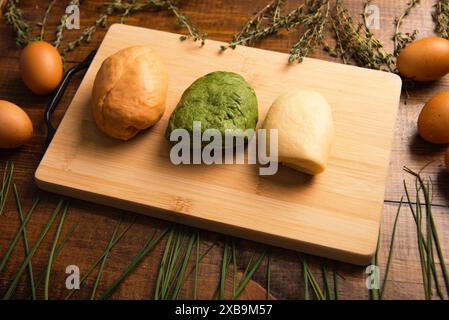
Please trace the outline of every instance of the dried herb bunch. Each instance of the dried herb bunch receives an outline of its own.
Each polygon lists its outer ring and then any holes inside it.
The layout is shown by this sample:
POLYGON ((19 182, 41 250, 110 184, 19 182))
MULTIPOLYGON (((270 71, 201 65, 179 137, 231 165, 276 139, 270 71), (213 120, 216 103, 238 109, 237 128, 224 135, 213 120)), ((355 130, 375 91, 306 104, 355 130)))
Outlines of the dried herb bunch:
POLYGON ((105 27, 108 21, 108 17, 113 16, 121 16, 120 22, 123 23, 125 18, 131 14, 137 12, 152 9, 166 9, 177 17, 179 25, 187 29, 188 34, 180 37, 181 41, 190 38, 196 41, 200 41, 202 46, 204 45, 207 35, 199 31, 197 27, 191 23, 188 17, 182 13, 177 5, 179 1, 169 0, 147 0, 141 4, 136 1, 128 2, 122 2, 122 0, 115 0, 112 2, 108 3, 104 6, 103 11, 97 18, 94 23, 94 24, 84 29, 79 37, 75 40, 67 44, 67 48, 62 52, 72 51, 83 42, 90 42, 92 36, 97 31, 98 27, 105 27))
MULTIPOLYGON (((285 18, 281 20, 281 11, 284 4, 284 0, 274 0, 252 16, 250 20, 246 23, 240 31, 234 35, 230 43, 226 46, 220 46, 223 51, 229 48, 235 49, 239 45, 253 45, 257 42, 270 35, 277 33, 283 26, 285 18)), ((296 9, 296 14, 298 14, 303 7, 296 9)), ((295 15, 292 11, 291 16, 295 15)))
POLYGON ((189 18, 181 12, 174 1, 165 1, 165 6, 177 17, 179 25, 187 29, 188 35, 181 36, 181 41, 188 40, 186 39, 190 38, 195 42, 200 41, 202 46, 204 45, 208 34, 200 32, 196 26, 190 22, 189 18))
MULTIPOLYGON (((74 40, 66 44, 65 48, 61 48, 64 30, 66 29, 66 23, 69 15, 65 12, 61 17, 56 28, 55 37, 53 41, 53 45, 60 50, 61 54, 65 55, 68 51, 72 51, 84 42, 89 42, 99 27, 106 27, 109 17, 120 17, 120 22, 123 23, 125 18, 131 14, 136 12, 153 9, 164 9, 171 13, 177 18, 179 25, 187 30, 187 35, 182 36, 181 41, 190 38, 204 45, 207 35, 201 32, 179 8, 178 4, 180 0, 146 0, 142 2, 135 0, 127 2, 120 0, 105 3, 101 12, 92 25, 83 29, 80 36, 74 40)), ((22 17, 22 13, 18 6, 18 0, 8 0, 7 8, 5 12, 5 16, 7 23, 11 25, 16 34, 16 41, 18 45, 23 46, 36 39, 43 39, 46 23, 51 10, 56 1, 51 0, 44 14, 42 22, 38 24, 41 27, 40 36, 30 37, 31 24, 22 17)), ((70 0, 69 5, 80 5, 81 0, 70 0)))
POLYGON ((412 42, 416 39, 418 32, 419 31, 415 30, 410 33, 401 33, 400 29, 405 18, 409 16, 413 8, 420 4, 420 0, 412 0, 406 4, 407 6, 403 14, 395 18, 394 23, 395 28, 395 32, 392 38, 394 45, 394 56, 398 56, 401 50, 408 44, 412 42))
POLYGON ((297 28, 301 29, 299 39, 292 47, 289 62, 301 61, 323 41, 325 32, 325 27, 328 20, 330 8, 330 0, 320 0, 318 1, 306 0, 304 4, 283 15, 282 11, 285 1, 279 0, 274 0, 254 15, 232 39, 230 43, 225 46, 221 46, 222 51, 228 48, 235 49, 237 45, 252 45, 268 36, 278 33, 282 29, 289 31, 297 28))
MULTIPOLYGON (((323 47, 331 56, 339 58, 345 63, 353 62, 362 67, 394 72, 394 56, 386 51, 383 45, 374 35, 368 27, 366 21, 369 15, 367 8, 372 1, 368 0, 364 2, 363 21, 359 22, 352 17, 344 5, 342 0, 321 0, 317 1, 305 0, 304 4, 284 15, 281 13, 285 1, 279 0, 274 0, 253 16, 244 26, 241 31, 234 35, 230 43, 220 49, 235 48, 239 45, 253 45, 268 36, 278 33, 282 29, 289 31, 297 28, 300 34, 290 51, 289 64, 296 61, 300 62, 318 47, 323 47), (336 41, 335 47, 323 43, 329 25, 333 33, 336 41)), ((397 52, 416 36, 416 32, 403 34, 398 31, 402 22, 419 2, 419 0, 411 0, 404 14, 397 18, 395 23, 396 27, 395 37, 397 52)))
MULTIPOLYGON (((394 62, 393 55, 386 52, 383 45, 374 35, 367 26, 365 22, 356 23, 347 10, 343 5, 341 1, 337 1, 334 8, 331 17, 332 28, 336 41, 336 45, 333 49, 327 44, 324 49, 332 56, 340 58, 346 63, 350 61, 355 62, 358 66, 380 70, 394 72, 394 62)), ((365 2, 365 9, 369 3, 365 2)))
MULTIPOLYGON (((61 17, 57 26, 56 27, 55 38, 53 42, 53 45, 57 48, 59 48, 63 39, 63 33, 66 28, 66 23, 68 18, 68 14, 64 13, 61 17)), ((77 0, 72 0, 69 2, 69 6, 73 6, 74 5, 79 6, 81 1, 77 0)))
POLYGON ((42 20, 43 21, 37 24, 41 27, 40 35, 38 38, 39 40, 43 40, 44 38, 44 34, 47 20, 54 5, 56 1, 57 0, 51 0, 44 14, 44 16, 42 20))
POLYGON ((9 0, 4 15, 6 21, 12 28, 16 35, 16 42, 19 46, 23 46, 27 44, 30 40, 29 34, 31 27, 29 22, 24 19, 22 15, 22 11, 18 8, 19 0, 9 0))
POLYGON ((446 39, 449 39, 449 0, 440 0, 436 3, 435 7, 434 18, 436 25, 435 31, 442 37, 446 39))
MULTIPOLYGON (((286 0, 272 0, 267 5, 253 15, 240 31, 234 35, 228 44, 221 46, 222 52, 228 48, 234 49, 239 45, 249 46, 254 45, 261 40, 283 30, 300 32, 290 51, 289 64, 296 61, 300 62, 312 52, 321 47, 332 56, 339 58, 345 63, 354 63, 362 67, 377 69, 391 72, 395 72, 394 59, 405 46, 416 38, 417 30, 403 34, 400 29, 404 21, 421 0, 409 0, 403 13, 394 20, 394 33, 392 37, 394 44, 394 50, 392 54, 388 53, 381 42, 374 35, 367 24, 367 20, 370 14, 367 9, 372 0, 363 0, 364 7, 362 15, 362 21, 358 21, 349 13, 342 0, 304 0, 303 4, 286 13, 282 13, 286 0), (325 35, 330 29, 333 34, 337 43, 332 47, 324 42, 325 35)), ((62 55, 77 48, 82 42, 89 42, 99 27, 106 27, 109 17, 118 17, 122 24, 126 17, 136 12, 149 10, 165 10, 176 17, 180 26, 187 30, 187 34, 180 37, 181 40, 191 39, 204 45, 207 35, 199 30, 179 8, 180 0, 111 0, 104 4, 100 13, 93 24, 82 30, 78 38, 68 43, 62 49, 63 34, 68 15, 63 14, 56 28, 56 34, 53 43, 60 51, 62 55)), ((5 15, 6 20, 12 27, 16 34, 16 40, 19 45, 25 45, 30 41, 40 38, 30 36, 30 23, 22 17, 22 13, 18 6, 19 0, 8 0, 5 15)), ((449 0, 438 0, 434 16, 436 23, 436 31, 443 37, 449 39, 449 0)), ((47 18, 55 1, 50 0, 41 25, 40 40, 43 36, 47 18)), ((69 5, 80 5, 81 0, 70 0, 69 5)))
POLYGON ((294 61, 302 62, 304 57, 308 56, 312 52, 314 51, 317 46, 322 44, 324 39, 326 23, 327 24, 330 12, 330 3, 328 0, 322 1, 317 1, 307 0, 306 5, 307 9, 305 13, 301 18, 301 25, 303 26, 304 30, 299 39, 293 46, 290 52, 289 63, 296 62, 294 61))
POLYGON ((94 33, 96 32, 98 27, 106 27, 107 23, 108 16, 112 15, 114 11, 113 6, 117 3, 121 3, 121 0, 114 0, 114 2, 106 6, 102 13, 98 16, 93 25, 83 29, 82 33, 76 40, 72 41, 67 44, 66 48, 61 51, 64 56, 67 51, 73 51, 77 47, 83 42, 89 43, 94 33))

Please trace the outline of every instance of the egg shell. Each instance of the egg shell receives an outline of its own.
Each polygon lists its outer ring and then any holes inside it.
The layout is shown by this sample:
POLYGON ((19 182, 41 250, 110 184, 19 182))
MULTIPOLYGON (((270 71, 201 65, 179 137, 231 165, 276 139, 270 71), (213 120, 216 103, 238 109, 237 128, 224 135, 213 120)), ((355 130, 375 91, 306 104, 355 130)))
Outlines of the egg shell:
POLYGON ((0 99, 0 148, 9 149, 16 148, 27 143, 32 138, 33 132, 33 125, 28 115, 21 108, 14 104, 0 99))
POLYGON ((20 73, 23 81, 30 90, 36 94, 41 95, 45 95, 51 93, 58 85, 62 78, 63 72, 63 66, 61 56, 55 47, 44 41, 36 41, 27 45, 22 51, 20 59, 20 73))
POLYGON ((418 81, 434 81, 439 79, 449 73, 449 41, 445 39, 437 37, 428 37, 415 41, 404 48, 400 53, 397 59, 397 67, 401 76, 418 81))
POLYGON ((418 131, 422 138, 431 143, 438 144, 444 144, 449 143, 449 92, 445 92, 437 95, 430 100, 424 107, 419 115, 418 124, 418 131))

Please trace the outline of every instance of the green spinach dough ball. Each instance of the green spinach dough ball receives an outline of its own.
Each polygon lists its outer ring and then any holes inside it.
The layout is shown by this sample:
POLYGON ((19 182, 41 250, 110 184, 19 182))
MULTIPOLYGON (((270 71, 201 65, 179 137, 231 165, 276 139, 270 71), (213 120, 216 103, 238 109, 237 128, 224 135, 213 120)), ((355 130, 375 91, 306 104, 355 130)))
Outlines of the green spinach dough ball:
POLYGON ((248 129, 255 130, 258 120, 258 105, 256 95, 254 90, 246 81, 243 77, 238 74, 231 72, 217 71, 206 75, 198 79, 183 93, 182 97, 170 118, 166 133, 167 139, 170 139, 170 135, 174 129, 186 129, 192 137, 194 121, 201 121, 201 134, 208 129, 217 129, 221 134, 224 145, 225 131, 229 129, 233 131, 239 129, 244 132, 248 129))

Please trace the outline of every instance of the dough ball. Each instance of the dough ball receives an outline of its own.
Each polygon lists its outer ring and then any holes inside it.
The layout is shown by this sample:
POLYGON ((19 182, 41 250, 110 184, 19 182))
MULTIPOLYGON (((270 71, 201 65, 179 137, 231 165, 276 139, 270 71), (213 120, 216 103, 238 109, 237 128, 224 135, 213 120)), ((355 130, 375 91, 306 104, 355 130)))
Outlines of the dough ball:
POLYGON ((263 128, 267 130, 267 146, 270 147, 270 140, 269 129, 278 129, 278 153, 279 161, 285 165, 305 173, 315 175, 320 173, 325 170, 334 136, 334 125, 331 107, 323 96, 317 92, 305 90, 292 91, 280 96, 273 104, 270 109, 264 123, 263 128))
POLYGON ((197 121, 201 122, 201 132, 211 129, 219 130, 224 138, 227 129, 233 131, 238 130, 246 131, 247 129, 251 129, 255 130, 258 120, 258 104, 255 91, 242 76, 232 72, 217 71, 206 75, 198 79, 184 92, 182 97, 176 108, 170 118, 166 133, 167 138, 169 139, 171 132, 177 129, 186 129, 191 135, 193 131, 193 122, 197 121))
POLYGON ((139 131, 149 128, 158 122, 164 113, 168 83, 167 69, 161 59, 147 46, 134 46, 119 51, 106 59, 103 63, 95 79, 92 95, 92 105, 95 122, 100 130, 112 137, 123 140, 128 140, 134 137, 139 131))

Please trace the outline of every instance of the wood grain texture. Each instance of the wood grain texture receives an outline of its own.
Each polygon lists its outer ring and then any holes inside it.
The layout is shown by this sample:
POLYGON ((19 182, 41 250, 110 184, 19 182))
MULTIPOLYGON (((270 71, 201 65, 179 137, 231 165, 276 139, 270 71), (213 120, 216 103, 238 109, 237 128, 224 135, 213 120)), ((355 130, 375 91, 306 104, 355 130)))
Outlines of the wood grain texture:
POLYGON ((199 227, 356 264, 369 264, 376 247, 382 205, 393 134, 401 87, 401 78, 391 74, 306 58, 302 65, 286 66, 288 55, 251 48, 243 48, 223 53, 218 52, 221 43, 210 40, 207 47, 200 48, 194 43, 179 43, 179 35, 152 30, 115 24, 111 26, 90 67, 36 173, 36 180, 39 187, 49 191, 109 205, 199 227), (231 71, 241 74, 255 90, 258 98, 260 126, 273 101, 284 92, 298 88, 318 91, 326 97, 333 109, 336 132, 326 172, 313 178, 283 167, 273 176, 259 176, 258 166, 250 165, 186 165, 174 166, 170 160, 170 144, 164 136, 169 118, 185 89, 199 77, 217 70, 231 71), (95 77, 103 61, 112 54, 123 48, 142 44, 148 44, 166 63, 169 74, 169 86, 166 112, 158 124, 127 143, 108 138, 96 128, 91 111, 91 93, 95 77), (378 114, 384 115, 380 121, 378 114))
MULTIPOLYGON (((447 253, 449 249, 447 228, 449 196, 449 176, 443 168, 443 157, 444 147, 434 147, 420 140, 416 133, 416 118, 423 105, 431 96, 449 88, 449 78, 445 77, 440 81, 424 85, 416 85, 408 90, 409 97, 403 96, 396 124, 396 132, 388 178, 382 222, 381 262, 384 267, 393 220, 399 199, 403 195, 402 180, 407 177, 401 169, 405 165, 418 170, 430 161, 434 161, 424 172, 425 176, 430 176, 434 182, 434 210, 438 211, 440 238, 444 238, 443 250, 447 253)), ((49 97, 37 97, 28 92, 20 80, 18 72, 18 58, 21 50, 16 45, 11 30, 0 17, 0 98, 12 101, 23 107, 30 115, 35 126, 35 136, 29 144, 17 150, 0 151, 0 168, 9 159, 16 164, 15 180, 24 199, 24 205, 27 209, 35 196, 39 195, 42 200, 30 223, 28 232, 32 240, 36 238, 58 198, 49 193, 39 191, 33 181, 33 175, 43 155, 46 130, 42 120, 43 110, 49 97)), ((51 299, 62 298, 67 292, 64 285, 65 277, 65 267, 70 264, 78 264, 83 272, 93 262, 106 245, 116 222, 123 211, 72 199, 71 207, 64 231, 75 221, 81 222, 77 231, 54 264, 50 295, 51 299)), ((208 33, 210 39, 226 41, 239 29, 252 13, 265 5, 265 1, 259 0, 244 1, 230 0, 186 0, 180 7, 202 30, 208 33)), ((387 284, 386 299, 423 299, 423 293, 413 225, 409 215, 405 214, 401 216, 390 279, 387 284)), ((301 299, 303 295, 301 265, 296 252, 272 247, 273 260, 271 289, 274 296, 283 299, 301 299)), ((166 223, 147 217, 137 215, 137 222, 124 242, 118 246, 106 268, 107 278, 100 288, 105 288, 113 278, 117 277, 142 244, 153 226, 160 230, 166 223)), ((112 298, 129 298, 150 299, 155 277, 149 270, 159 264, 159 256, 151 253, 114 294, 112 298)), ((339 276, 340 299, 365 299, 369 296, 365 286, 365 269, 341 263, 336 263, 339 276)), ((390 50, 394 18, 402 13, 408 0, 374 0, 380 9, 381 29, 374 32, 390 50)), ((172 32, 184 32, 176 24, 175 17, 162 12, 139 12, 125 20, 128 24, 172 32)), ((404 23, 403 32, 409 32, 416 28, 420 30, 419 37, 433 35, 434 25, 431 16, 434 0, 422 0, 420 5, 404 23)), ((4 252, 17 229, 18 221, 13 201, 11 197, 0 225, 0 255, 4 252)), ((47 0, 31 0, 19 2, 25 17, 33 22, 33 35, 39 32, 36 23, 40 21, 48 4, 47 0)), ((299 34, 294 31, 269 38, 256 45, 261 48, 287 53, 299 34)), ((201 270, 200 277, 212 283, 218 277, 221 260, 222 245, 212 249, 201 270)), ((66 66, 79 62, 93 49, 99 47, 106 30, 100 27, 91 42, 68 54, 66 66)), ((100 11, 102 0, 83 1, 81 8, 81 27, 91 26, 100 11)), ((54 116, 54 123, 58 124, 83 78, 81 73, 70 84, 54 116)), ((23 258, 23 249, 20 242, 6 271, 0 274, 0 292, 8 285, 14 271, 23 258)), ((261 245, 239 239, 237 247, 239 251, 238 269, 243 271, 255 248, 260 250, 261 245)), ((49 19, 49 25, 46 31, 46 39, 52 40, 55 26, 68 1, 57 1, 49 19)), ((47 238, 33 260, 33 266, 39 271, 45 267, 52 238, 47 238)), ((213 241, 222 241, 222 236, 209 232, 202 232, 202 251, 213 241)), ((15 298, 28 298, 30 293, 26 275, 22 278, 15 298)), ((362 0, 343 0, 351 12, 358 16, 361 11, 362 0)), ((314 273, 321 282, 321 259, 311 257, 308 262, 314 273)), ((91 276, 76 298, 88 298, 95 277, 91 276)), ((262 286, 266 287, 264 265, 253 278, 262 286)), ((73 40, 80 34, 80 30, 69 30, 64 33, 65 40, 73 40)), ((312 56, 317 58, 335 61, 318 49, 312 56)), ((287 2, 290 8, 304 1, 291 0, 287 2)), ((325 40, 333 41, 328 33, 325 40)), ((126 213, 127 217, 132 218, 132 213, 126 213)), ((118 20, 110 19, 109 24, 118 20)))

